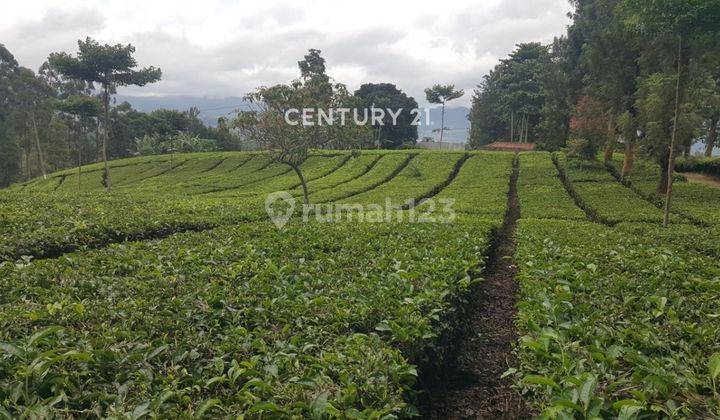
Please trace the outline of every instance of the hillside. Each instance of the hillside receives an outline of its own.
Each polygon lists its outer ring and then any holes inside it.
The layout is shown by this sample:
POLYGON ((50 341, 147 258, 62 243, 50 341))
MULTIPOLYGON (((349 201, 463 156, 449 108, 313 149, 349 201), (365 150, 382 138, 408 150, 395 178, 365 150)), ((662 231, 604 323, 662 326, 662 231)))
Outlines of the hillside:
POLYGON ((670 229, 659 228, 662 215, 651 194, 654 166, 642 163, 629 183, 621 184, 610 169, 595 163, 580 164, 557 154, 492 152, 448 153, 413 151, 367 151, 357 156, 337 151, 316 152, 303 165, 312 203, 360 205, 347 220, 312 213, 305 222, 298 208, 282 230, 268 220, 264 200, 270 192, 285 191, 300 199, 298 176, 259 153, 215 153, 151 156, 110 162, 114 189, 106 194, 101 184, 101 165, 63 171, 0 191, 2 237, 0 244, 0 345, 0 401, 11 414, 30 408, 55 413, 153 413, 160 416, 222 416, 225 412, 274 417, 325 415, 341 417, 410 416, 418 412, 438 418, 479 403, 490 416, 510 408, 518 417, 540 412, 608 416, 637 413, 709 417, 719 412, 707 366, 720 351, 718 312, 720 191, 696 184, 677 184, 677 209, 670 229), (457 218, 433 223, 420 217, 441 217, 449 198, 457 218), (391 199, 392 219, 377 216, 391 199))

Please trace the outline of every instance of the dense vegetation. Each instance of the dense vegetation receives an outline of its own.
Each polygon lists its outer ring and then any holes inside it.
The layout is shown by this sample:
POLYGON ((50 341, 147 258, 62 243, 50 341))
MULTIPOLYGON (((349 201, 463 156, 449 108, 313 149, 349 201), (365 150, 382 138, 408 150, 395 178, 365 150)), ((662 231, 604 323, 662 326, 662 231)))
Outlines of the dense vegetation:
MULTIPOLYGON (((357 417, 410 416, 416 413, 417 378, 426 368, 439 365, 450 349, 443 338, 457 327, 463 304, 480 275, 506 208, 512 153, 433 153, 412 151, 394 152, 314 152, 302 166, 313 203, 384 203, 387 196, 400 206, 410 198, 456 199, 454 223, 328 221, 314 216, 306 224, 297 216, 281 231, 267 221, 262 201, 268 192, 285 189, 298 198, 302 195, 295 173, 261 153, 209 153, 151 156, 111 162, 116 188, 108 194, 102 184, 102 163, 60 172, 1 192, 3 230, 0 311, 0 406, 4 415, 136 416, 216 416, 244 412, 252 416, 288 415, 357 417)), ((643 177, 624 183, 613 176, 615 167, 584 163, 545 153, 521 154, 518 187, 522 218, 516 236, 521 297, 517 324, 519 365, 508 372, 534 408, 548 416, 719 416, 717 393, 720 333, 716 325, 720 250, 716 241, 719 219, 705 215, 720 206, 720 191, 699 185, 679 183, 677 225, 670 230, 658 228, 662 212, 642 194, 643 177)), ((441 210, 422 202, 418 208, 397 211, 430 215, 441 210)), ((650 162, 639 162, 648 177, 657 177, 657 168, 650 162)))
MULTIPOLYGON (((148 84, 160 77, 159 69, 152 68, 135 70, 134 66, 123 68, 125 61, 135 62, 132 56, 135 50, 131 45, 101 45, 91 39, 79 42, 80 51, 76 58, 65 53, 52 53, 37 73, 21 66, 4 46, 0 46, 0 188, 21 180, 26 181, 53 171, 108 159, 117 159, 140 155, 158 155, 163 153, 251 150, 259 149, 263 141, 236 129, 243 126, 229 117, 220 117, 215 124, 208 125, 200 118, 201 110, 195 107, 185 110, 158 109, 148 113, 136 110, 126 102, 114 104, 113 95, 119 85, 131 83, 148 84), (108 74, 98 74, 91 77, 83 73, 84 66, 97 66, 91 60, 104 54, 119 63, 116 68, 110 66, 108 74), (89 63, 78 61, 81 56, 89 63)), ((383 124, 368 125, 364 142, 357 130, 344 136, 365 146, 394 149, 417 141, 417 127, 411 124, 414 117, 410 111, 418 107, 418 103, 391 83, 363 84, 353 95, 343 84, 335 84, 325 73, 324 61, 318 50, 311 50, 305 60, 299 63, 311 90, 318 92, 331 91, 333 98, 321 96, 310 101, 293 103, 295 107, 324 106, 363 108, 373 106, 402 111, 398 115, 396 124, 391 126, 389 114, 383 124)), ((337 139, 340 133, 332 132, 333 143, 324 146, 338 148, 349 148, 337 139)), ((266 92, 279 93, 277 86, 266 92)), ((270 93, 262 98, 269 100, 270 93)))
MULTIPOLYGON (((715 1, 698 1, 584 0, 573 2, 572 22, 565 35, 555 38, 552 44, 522 43, 485 76, 476 89, 469 118, 471 123, 469 144, 477 147, 496 141, 531 141, 548 150, 557 150, 568 145, 586 159, 594 159, 597 151, 604 148, 606 161, 616 149, 624 150, 625 160, 621 173, 631 173, 636 152, 655 161, 665 172, 668 168, 671 142, 674 154, 690 155, 693 143, 704 143, 706 156, 711 156, 717 144, 720 119, 720 51, 717 22, 720 17, 720 5, 715 1)), ((659 177, 658 191, 664 192, 667 187, 666 177, 659 177)))

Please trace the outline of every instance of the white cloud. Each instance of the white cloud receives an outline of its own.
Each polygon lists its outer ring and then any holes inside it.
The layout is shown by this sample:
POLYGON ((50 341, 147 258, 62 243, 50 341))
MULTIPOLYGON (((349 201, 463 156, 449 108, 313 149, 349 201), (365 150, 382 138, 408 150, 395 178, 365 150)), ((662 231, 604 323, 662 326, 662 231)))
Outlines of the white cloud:
POLYGON ((423 103, 423 88, 435 83, 452 83, 468 92, 456 105, 469 104, 471 90, 500 58, 508 54, 516 43, 534 41, 548 42, 564 31, 570 7, 566 0, 502 1, 459 0, 451 2, 367 0, 363 2, 344 2, 312 0, 301 3, 287 0, 256 2, 223 0, 197 1, 143 0, 64 0, 60 9, 58 2, 50 0, 30 0, 3 5, 0 21, 0 39, 24 66, 37 69, 51 51, 76 52, 76 40, 89 35, 103 42, 131 43, 137 47, 137 58, 141 65, 154 65, 162 68, 164 76, 161 82, 141 88, 124 88, 120 93, 152 95, 239 96, 258 86, 288 81, 298 76, 296 65, 308 48, 322 49, 328 65, 328 74, 353 89, 366 82, 392 82, 423 103))

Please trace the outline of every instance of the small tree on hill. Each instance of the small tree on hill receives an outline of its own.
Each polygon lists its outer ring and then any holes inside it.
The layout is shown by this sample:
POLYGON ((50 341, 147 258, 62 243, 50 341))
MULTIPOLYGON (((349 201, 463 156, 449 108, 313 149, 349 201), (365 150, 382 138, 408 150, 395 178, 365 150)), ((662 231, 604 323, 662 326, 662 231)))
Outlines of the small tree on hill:
POLYGON ((426 99, 433 104, 442 104, 440 135, 440 142, 443 142, 443 134, 445 130, 444 121, 445 106, 447 102, 462 97, 465 93, 461 90, 456 91, 454 85, 441 85, 437 84, 430 88, 425 89, 426 99))
POLYGON ((136 70, 137 63, 133 56, 135 49, 131 44, 125 45, 120 44, 112 45, 107 44, 101 45, 96 41, 88 37, 85 41, 78 41, 79 51, 76 58, 66 53, 51 53, 48 62, 64 76, 73 79, 100 84, 102 92, 103 110, 103 128, 102 157, 104 164, 103 182, 108 191, 111 186, 110 176, 107 158, 107 145, 109 141, 109 107, 111 95, 116 93, 117 86, 127 86, 132 85, 141 86, 158 81, 162 77, 160 68, 149 67, 136 70))
POLYGON ((301 165, 307 158, 312 149, 331 147, 339 149, 352 147, 368 140, 372 135, 370 127, 355 125, 352 118, 345 118, 345 124, 338 123, 336 115, 332 124, 320 125, 316 124, 305 126, 299 120, 292 125, 286 120, 285 111, 292 109, 299 110, 310 109, 315 111, 353 107, 356 103, 343 84, 332 84, 325 72, 324 60, 320 55, 320 51, 312 49, 299 64, 302 79, 293 81, 289 86, 281 84, 269 87, 262 87, 244 97, 251 105, 251 110, 240 111, 234 121, 234 125, 246 139, 253 141, 265 148, 274 161, 290 166, 299 178, 305 204, 309 204, 309 196, 306 180, 302 172, 301 165))

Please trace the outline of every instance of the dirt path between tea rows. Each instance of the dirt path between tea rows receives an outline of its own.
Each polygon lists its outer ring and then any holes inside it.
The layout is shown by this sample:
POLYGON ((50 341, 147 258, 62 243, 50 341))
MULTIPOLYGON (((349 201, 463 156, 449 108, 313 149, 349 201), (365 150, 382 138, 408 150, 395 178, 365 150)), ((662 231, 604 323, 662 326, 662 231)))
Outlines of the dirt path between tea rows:
POLYGON ((512 352, 512 345, 517 339, 515 326, 516 306, 519 290, 515 277, 517 269, 512 259, 515 251, 514 233, 520 213, 517 191, 517 180, 519 172, 519 160, 516 154, 511 177, 507 210, 503 225, 496 237, 496 241, 483 274, 484 281, 473 291, 466 315, 464 334, 460 335, 455 357, 433 382, 433 389, 429 389, 429 405, 426 417, 431 419, 526 418, 530 414, 520 395, 511 387, 512 383, 509 378, 501 379, 501 375, 510 367, 516 365, 512 352))
POLYGON ((682 173, 682 175, 686 177, 689 182, 697 183, 716 188, 720 188, 720 178, 713 176, 705 174, 697 173, 682 173))

